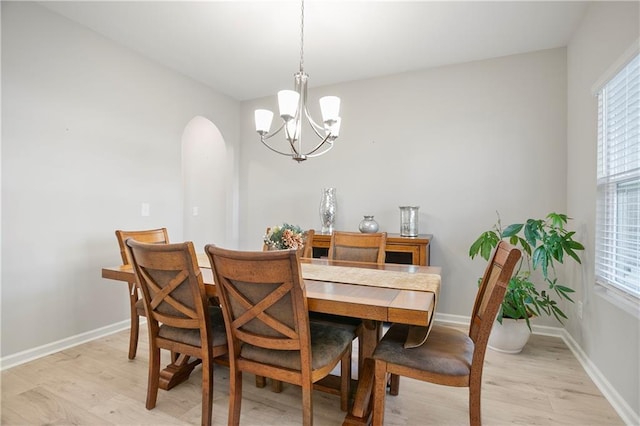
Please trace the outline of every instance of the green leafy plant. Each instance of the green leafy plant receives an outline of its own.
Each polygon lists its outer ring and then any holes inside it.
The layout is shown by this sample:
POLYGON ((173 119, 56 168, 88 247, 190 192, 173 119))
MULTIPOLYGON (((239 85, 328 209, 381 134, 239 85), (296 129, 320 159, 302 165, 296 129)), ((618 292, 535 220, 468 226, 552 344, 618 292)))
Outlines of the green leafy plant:
POLYGON ((550 213, 543 219, 529 219, 524 223, 511 224, 503 229, 499 216, 492 229, 484 232, 474 241, 469 250, 469 255, 472 259, 478 254, 487 261, 500 240, 505 240, 522 250, 523 254, 519 266, 510 281, 497 319, 501 324, 503 318, 524 319, 531 330, 529 318, 533 316, 552 315, 560 322, 567 317, 552 295, 573 302, 570 295, 574 290, 558 282, 556 272, 556 264, 563 264, 567 256, 581 263, 577 252, 585 249, 581 243, 573 239, 575 232, 564 229, 569 219, 566 214, 550 213), (539 269, 548 289, 539 291, 531 280, 532 271, 539 269))

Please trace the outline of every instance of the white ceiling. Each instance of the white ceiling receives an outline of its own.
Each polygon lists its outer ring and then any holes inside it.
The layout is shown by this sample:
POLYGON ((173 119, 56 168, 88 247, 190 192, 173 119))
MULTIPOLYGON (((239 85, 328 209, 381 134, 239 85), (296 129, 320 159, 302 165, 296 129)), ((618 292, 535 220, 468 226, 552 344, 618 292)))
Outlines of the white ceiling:
MULTIPOLYGON (((362 79, 437 66, 565 46, 579 23, 588 3, 580 1, 559 2, 525 1, 498 2, 366 1, 306 0, 305 5, 304 48, 304 69, 310 76, 310 87, 362 79)), ((300 1, 231 1, 141 1, 137 2, 91 1, 40 2, 45 6, 145 56, 195 79, 238 100, 243 100, 272 95, 278 90, 292 87, 294 74, 298 69, 300 54, 300 1)))

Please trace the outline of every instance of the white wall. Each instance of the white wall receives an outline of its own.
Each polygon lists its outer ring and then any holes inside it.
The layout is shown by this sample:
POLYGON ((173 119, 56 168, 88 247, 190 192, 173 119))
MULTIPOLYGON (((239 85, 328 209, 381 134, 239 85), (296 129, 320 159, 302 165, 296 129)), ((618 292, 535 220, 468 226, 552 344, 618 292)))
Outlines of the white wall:
MULTIPOLYGON (((253 110, 259 106, 277 110, 275 97, 242 103, 241 140, 242 169, 240 178, 241 214, 241 237, 245 247, 259 248, 265 227, 285 221, 320 230, 319 214, 320 190, 323 186, 336 186, 338 199, 337 230, 356 230, 364 214, 373 214, 384 232, 399 233, 399 205, 420 205, 419 232, 434 235, 431 256, 432 265, 443 266, 443 287, 439 312, 469 316, 477 288, 476 283, 486 264, 481 260, 470 261, 467 254, 472 241, 495 222, 498 209, 505 224, 554 211, 564 211, 566 195, 566 51, 561 48, 538 52, 342 84, 309 91, 313 105, 322 95, 335 94, 342 98, 342 130, 335 148, 324 156, 298 164, 286 157, 273 154, 261 145, 253 127, 253 110)), ((557 324, 539 318, 536 323, 557 324)))
POLYGON ((200 115, 215 123, 229 146, 237 145, 239 104, 205 86, 149 61, 74 23, 32 3, 2 1, 2 357, 128 319, 126 286, 100 278, 100 267, 121 263, 114 233, 115 229, 136 229, 167 226, 172 240, 183 240, 181 164, 181 137, 185 127, 193 117, 200 115), (150 202, 151 216, 140 217, 141 202, 150 202))
POLYGON ((2 349, 2 357, 127 319, 128 309, 123 285, 100 278, 100 266, 120 263, 113 230, 168 226, 172 240, 190 238, 183 229, 180 142, 186 124, 198 114, 212 121, 221 132, 239 180, 233 186, 227 209, 229 229, 225 245, 236 246, 235 235, 240 232, 240 247, 260 249, 264 227, 287 221, 319 229, 318 205, 322 186, 337 186, 339 206, 337 229, 355 229, 364 214, 374 214, 384 231, 399 232, 399 204, 420 205, 420 232, 433 234, 432 263, 444 267, 441 313, 468 315, 483 262, 467 259, 468 246, 479 233, 492 225, 498 209, 506 223, 556 210, 569 212, 587 245, 585 267, 571 269, 572 282, 584 304, 584 323, 576 321, 572 306, 567 328, 610 383, 638 414, 638 321, 593 294, 593 254, 595 131, 591 85, 638 35, 638 3, 594 4, 568 48, 538 52, 314 89, 309 95, 314 102, 325 93, 342 96, 344 127, 333 152, 299 165, 262 148, 252 126, 254 107, 275 107, 275 96, 239 104, 198 83, 163 68, 33 3, 2 2, 2 349), (151 203, 151 217, 140 217, 140 203, 151 203))
POLYGON ((576 299, 582 301, 584 305, 582 322, 571 314, 567 329, 589 358, 628 404, 636 419, 640 419, 640 320, 620 308, 594 291, 594 256, 596 188, 597 99, 592 93, 592 87, 618 59, 640 36, 640 11, 638 2, 611 3, 601 2, 590 5, 581 25, 573 37, 568 47, 568 154, 567 177, 567 205, 580 231, 580 238, 586 242, 585 267, 572 274, 572 287, 577 290, 576 299))

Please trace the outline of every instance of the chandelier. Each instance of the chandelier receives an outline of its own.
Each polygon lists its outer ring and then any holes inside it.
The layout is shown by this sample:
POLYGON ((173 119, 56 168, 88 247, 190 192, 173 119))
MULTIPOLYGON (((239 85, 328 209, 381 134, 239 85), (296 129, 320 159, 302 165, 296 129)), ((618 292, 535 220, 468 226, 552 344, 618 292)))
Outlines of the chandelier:
POLYGON ((260 137, 261 142, 269 149, 279 154, 289 156, 295 161, 300 162, 310 158, 319 156, 329 151, 333 146, 334 141, 338 138, 341 120, 339 116, 340 98, 333 96, 326 96, 319 99, 323 121, 323 125, 317 124, 311 117, 307 108, 307 84, 309 76, 304 72, 304 0, 302 0, 301 10, 300 55, 299 71, 294 74, 294 90, 282 90, 278 92, 278 100, 280 116, 283 120, 280 126, 275 132, 270 133, 273 116, 273 111, 262 109, 255 110, 255 120, 256 130, 260 137), (305 117, 311 128, 319 139, 315 145, 305 150, 302 144, 302 122, 305 117), (270 145, 267 140, 281 132, 284 131, 284 136, 288 144, 286 152, 270 145))

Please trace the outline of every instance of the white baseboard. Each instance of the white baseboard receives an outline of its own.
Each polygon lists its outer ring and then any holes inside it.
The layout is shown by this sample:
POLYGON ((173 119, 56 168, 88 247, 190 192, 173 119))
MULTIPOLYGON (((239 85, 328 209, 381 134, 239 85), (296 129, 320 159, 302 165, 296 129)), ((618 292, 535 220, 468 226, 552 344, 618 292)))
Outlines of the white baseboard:
POLYGON ((563 332, 561 337, 578 360, 586 372, 613 407, 626 425, 640 425, 640 415, 634 412, 627 402, 622 397, 587 356, 582 349, 569 333, 564 329, 559 329, 563 332))
MULTIPOLYGON (((621 396, 599 370, 591 361, 570 334, 564 328, 558 327, 532 325, 532 333, 535 334, 558 337, 562 339, 571 351, 588 375, 624 422, 626 425, 640 425, 640 415, 634 412, 626 401, 621 396)), ((443 324, 468 326, 471 318, 464 316, 436 313, 435 321, 443 324)))
MULTIPOLYGON (((129 328, 130 326, 130 320, 128 319, 123 321, 107 326, 73 336, 54 342, 31 349, 20 352, 4 357, 0 358, 0 371, 11 368, 16 366, 48 355, 100 338, 104 337, 129 328)), ((146 323, 145 319, 141 318, 141 326, 146 323)))
POLYGON ((437 322, 451 325, 468 326, 470 322, 470 317, 466 316, 448 314, 436 313, 434 320, 437 322))

